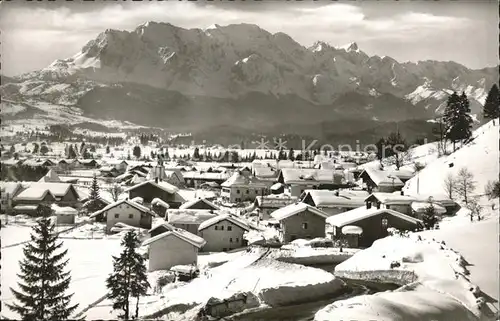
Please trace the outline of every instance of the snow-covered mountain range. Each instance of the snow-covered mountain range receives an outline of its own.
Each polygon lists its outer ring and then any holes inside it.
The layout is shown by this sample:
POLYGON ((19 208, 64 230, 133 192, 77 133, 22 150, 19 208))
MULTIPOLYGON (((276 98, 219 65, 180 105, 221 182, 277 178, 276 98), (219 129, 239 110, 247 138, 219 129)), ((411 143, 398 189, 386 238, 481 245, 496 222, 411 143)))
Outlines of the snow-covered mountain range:
MULTIPOLYGON (((369 56, 354 43, 341 47, 334 47, 320 40, 307 49, 283 33, 270 33, 252 24, 215 25, 205 29, 183 29, 167 23, 147 22, 130 31, 106 30, 90 41, 74 57, 58 60, 41 70, 2 80, 0 94, 11 101, 30 103, 37 101, 80 108, 89 115, 135 122, 147 125, 171 126, 188 123, 194 118, 204 118, 203 123, 214 125, 239 117, 253 119, 248 126, 263 121, 270 126, 274 122, 302 122, 305 115, 310 121, 346 117, 366 117, 376 120, 399 120, 431 117, 442 109, 448 94, 454 90, 464 91, 469 95, 473 112, 478 113, 489 89, 498 78, 497 68, 473 70, 454 62, 425 61, 401 63, 389 57, 369 56), (157 115, 168 114, 163 120, 157 115), (134 111, 141 110, 141 115, 134 111)), ((199 119, 195 123, 202 124, 199 119)))

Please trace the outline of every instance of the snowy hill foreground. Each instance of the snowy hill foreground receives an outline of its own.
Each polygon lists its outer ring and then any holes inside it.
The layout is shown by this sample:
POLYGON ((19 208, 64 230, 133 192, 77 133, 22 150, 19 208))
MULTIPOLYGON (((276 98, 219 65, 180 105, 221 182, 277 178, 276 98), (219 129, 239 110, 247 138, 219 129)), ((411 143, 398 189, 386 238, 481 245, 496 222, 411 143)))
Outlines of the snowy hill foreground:
MULTIPOLYGON (((11 78, 4 78, 0 87, 0 95, 16 104, 35 104, 43 102, 60 106, 69 106, 81 109, 86 116, 127 121, 150 126, 171 126, 192 122, 193 118, 204 119, 197 126, 215 126, 236 118, 256 120, 253 124, 303 123, 310 120, 323 121, 343 117, 374 119, 382 121, 430 118, 442 110, 448 94, 454 91, 465 91, 471 100, 472 112, 477 115, 491 85, 499 78, 496 68, 473 70, 454 62, 425 61, 401 63, 390 57, 369 56, 355 43, 340 48, 320 41, 307 49, 284 33, 271 33, 252 24, 216 25, 206 29, 185 29, 166 23, 147 22, 130 31, 106 30, 90 41, 74 56, 57 60, 43 69, 11 78), (317 113, 310 113, 310 108, 317 108, 317 113), (156 117, 168 112, 168 117, 156 117)), ((15 107, 10 116, 24 116, 15 107)))
POLYGON ((461 168, 466 168, 473 174, 473 178, 476 183, 476 188, 473 195, 480 195, 484 194, 484 188, 488 181, 498 180, 500 155, 499 150, 499 119, 495 119, 485 124, 473 132, 472 141, 449 155, 439 158, 427 163, 427 165, 418 175, 407 181, 404 188, 405 194, 412 195, 417 195, 417 179, 420 194, 430 195, 434 194, 441 195, 445 194, 444 183, 445 178, 450 174, 456 176, 458 172, 461 168))

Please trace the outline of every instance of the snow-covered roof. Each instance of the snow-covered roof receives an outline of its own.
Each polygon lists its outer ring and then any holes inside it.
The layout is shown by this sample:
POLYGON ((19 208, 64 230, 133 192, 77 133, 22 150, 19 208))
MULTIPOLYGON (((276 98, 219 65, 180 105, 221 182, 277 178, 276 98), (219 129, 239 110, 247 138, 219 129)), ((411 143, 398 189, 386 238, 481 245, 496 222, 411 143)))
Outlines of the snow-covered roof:
POLYGON ((268 183, 260 180, 255 177, 245 175, 238 171, 236 171, 233 175, 220 185, 226 187, 244 186, 262 188, 268 187, 268 183))
POLYGON ((249 225, 249 224, 244 221, 240 218, 235 217, 234 215, 228 214, 221 214, 223 215, 218 215, 212 218, 207 220, 200 224, 198 230, 200 231, 213 225, 226 220, 238 226, 247 231, 250 230, 249 225))
POLYGON ((7 194, 7 193, 12 197, 21 187, 21 183, 17 182, 7 182, 1 181, 0 183, 0 187, 2 190, 2 196, 7 194))
POLYGON ((271 217, 279 221, 305 211, 308 211, 321 217, 326 218, 328 217, 328 214, 314 207, 304 203, 299 202, 281 208, 271 213, 271 217))
POLYGON ((68 207, 60 207, 55 204, 52 204, 51 208, 53 209, 55 214, 64 215, 78 215, 78 210, 74 209, 76 208, 68 207))
POLYGON ((260 177, 272 178, 277 176, 277 170, 271 167, 265 167, 263 166, 261 167, 258 166, 253 168, 253 173, 254 171, 255 176, 260 177))
POLYGON ((285 168, 281 170, 281 175, 285 184, 304 184, 308 183, 313 184, 331 184, 335 182, 344 177, 343 173, 339 171, 331 169, 322 169, 300 168, 285 168))
POLYGON ((199 203, 204 203, 210 207, 214 210, 219 210, 220 208, 216 205, 209 201, 203 198, 199 198, 201 199, 195 199, 187 202, 183 204, 178 208, 183 209, 189 209, 193 206, 199 203))
POLYGON ((54 195, 51 193, 49 189, 45 188, 31 188, 31 187, 26 189, 17 195, 14 199, 15 201, 32 200, 41 200, 45 198, 47 194, 49 194, 55 199, 54 195))
POLYGON ((189 209, 169 209, 167 212, 167 219, 170 224, 200 224, 205 221, 214 217, 218 215, 213 213, 209 210, 189 209))
POLYGON ((65 183, 45 182, 23 182, 23 185, 29 189, 48 189, 53 195, 57 197, 61 197, 67 194, 70 189, 72 188, 74 189, 73 185, 69 183, 65 183))
POLYGON ((352 234, 359 235, 363 233, 363 229, 362 228, 358 226, 347 225, 343 227, 342 226, 341 233, 345 235, 352 234))
POLYGON ((153 237, 148 239, 141 244, 145 246, 164 238, 172 235, 178 238, 191 244, 196 247, 201 248, 207 243, 204 239, 194 234, 182 229, 176 228, 169 224, 162 224, 162 226, 166 227, 168 231, 165 232, 153 237))
POLYGON ((274 184, 269 188, 272 190, 278 190, 284 186, 284 185, 280 183, 276 183, 274 184))
POLYGON ((16 165, 22 163, 22 160, 17 160, 14 158, 9 158, 11 159, 4 160, 3 159, 1 163, 5 165, 16 165))
POLYGON ((190 179, 207 180, 207 181, 211 180, 215 180, 219 181, 226 180, 230 177, 228 173, 207 172, 202 173, 195 171, 191 171, 189 172, 185 172, 182 174, 185 179, 190 179))
POLYGON ((339 191, 327 190, 318 190, 310 189, 303 192, 311 197, 313 201, 315 206, 320 207, 331 207, 346 206, 355 208, 363 205, 366 197, 352 196, 346 196, 347 192, 341 195, 339 191))
POLYGON ((451 199, 447 196, 443 194, 431 194, 433 195, 427 194, 417 194, 413 195, 407 195, 413 197, 418 201, 421 202, 427 202, 431 199, 433 203, 436 203, 442 206, 452 206, 458 204, 453 200, 451 199))
POLYGON ((404 184, 397 175, 393 173, 395 171, 389 170, 382 170, 371 167, 366 167, 360 175, 360 176, 366 173, 377 186, 404 186, 404 184))
POLYGON ((124 203, 129 205, 135 208, 144 213, 149 214, 153 216, 155 216, 155 215, 151 210, 146 207, 142 205, 127 199, 123 199, 125 200, 120 200, 111 204, 107 205, 107 206, 100 210, 95 212, 88 217, 92 217, 91 218, 99 215, 119 205, 124 203))
POLYGON ((170 209, 170 205, 166 202, 162 200, 159 198, 155 198, 151 201, 151 205, 156 205, 161 206, 168 209, 169 207, 170 209))
POLYGON ((434 208, 436 213, 439 214, 443 214, 447 212, 446 208, 440 205, 435 203, 423 202, 414 202, 411 204, 411 208, 416 212, 425 212, 427 208, 428 208, 432 205, 434 208))
POLYGON ((374 192, 376 193, 373 193, 364 200, 366 201, 370 200, 374 198, 375 198, 379 201, 384 204, 410 204, 416 200, 414 197, 392 193, 374 192))
POLYGON ((256 200, 257 206, 262 207, 280 208, 294 203, 298 201, 298 198, 295 196, 291 196, 287 194, 274 194, 276 195, 258 196, 257 195, 256 200))
POLYGON ((331 216, 326 219, 326 222, 331 225, 337 227, 342 227, 365 219, 371 217, 376 216, 382 214, 388 214, 399 218, 415 224, 422 223, 422 221, 399 212, 389 209, 378 209, 374 207, 366 208, 366 205, 358 208, 345 212, 331 216))
POLYGON ((150 184, 163 190, 167 192, 168 193, 173 194, 178 193, 179 189, 173 185, 172 185, 167 182, 163 181, 159 182, 155 182, 154 180, 148 180, 133 186, 125 190, 125 192, 128 192, 144 185, 149 184, 150 184))
POLYGON ((35 205, 17 205, 12 208, 16 211, 34 211, 38 209, 39 204, 35 205))
POLYGON ((44 176, 37 182, 61 182, 61 180, 57 173, 51 169, 50 169, 45 176, 44 176))

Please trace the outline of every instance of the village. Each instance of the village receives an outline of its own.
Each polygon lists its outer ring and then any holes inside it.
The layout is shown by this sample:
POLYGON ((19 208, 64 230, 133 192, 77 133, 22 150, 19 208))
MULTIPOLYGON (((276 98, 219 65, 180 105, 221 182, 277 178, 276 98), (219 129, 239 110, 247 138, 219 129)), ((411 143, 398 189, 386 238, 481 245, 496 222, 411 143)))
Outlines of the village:
MULTIPOLYGON (((498 168, 482 168, 479 176, 462 154, 472 153, 485 154, 473 148, 493 148, 487 162, 498 165, 498 147, 490 146, 498 132, 498 120, 493 120, 476 129, 473 141, 441 155, 439 141, 412 147, 402 164, 394 160, 396 156, 380 159, 372 152, 311 151, 310 160, 278 159, 266 159, 269 150, 230 150, 237 155, 231 162, 202 161, 208 150, 198 147, 180 151, 192 155, 174 160, 166 155, 175 155, 179 151, 144 139, 117 147, 102 146, 83 147, 70 158, 57 151, 75 142, 48 143, 39 141, 12 145, 10 150, 2 153, 2 171, 7 171, 2 182, 2 253, 9 253, 6 260, 2 254, 2 270, 13 276, 7 283, 2 276, 2 305, 12 299, 8 289, 16 284, 14 267, 18 252, 29 239, 30 228, 40 216, 49 216, 55 224, 57 234, 69 248, 70 264, 84 264, 73 268, 75 286, 71 288, 79 304, 77 318, 85 315, 87 319, 105 318, 112 311, 103 280, 111 271, 111 256, 117 254, 120 239, 129 231, 136 231, 141 243, 139 250, 144 259, 153 290, 141 299, 140 318, 180 319, 182 314, 207 315, 217 318, 237 315, 253 309, 287 306, 343 295, 346 285, 337 276, 356 280, 356 274, 340 268, 387 239, 399 238, 408 243, 408 235, 440 230, 455 221, 474 223, 494 218, 498 208, 498 197, 486 195, 483 191, 498 168), (18 180, 19 169, 30 167, 34 181, 18 180), (152 158, 142 160, 136 152, 137 146, 152 158), (46 146, 44 153, 31 153, 36 145, 46 146), (245 162, 238 159, 253 154, 253 161, 245 162), (442 167, 437 173, 431 169, 438 164, 442 167), (89 281, 77 281, 89 273, 89 281), (202 287, 214 289, 196 293, 202 287)), ((398 260, 390 260, 387 271, 405 271, 398 260)), ((403 285, 399 273, 397 281, 393 276, 381 283, 403 285)), ((283 149, 278 152, 290 156, 291 152, 283 149)), ((380 290, 367 289, 371 294, 380 290)))

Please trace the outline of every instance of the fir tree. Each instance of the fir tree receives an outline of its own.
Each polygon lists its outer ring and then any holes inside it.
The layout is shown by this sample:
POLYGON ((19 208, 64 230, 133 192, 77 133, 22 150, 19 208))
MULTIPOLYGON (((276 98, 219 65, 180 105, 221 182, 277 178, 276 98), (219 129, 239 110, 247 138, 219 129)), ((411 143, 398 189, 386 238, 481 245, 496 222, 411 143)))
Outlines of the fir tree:
POLYGON ((141 148, 138 146, 134 146, 133 150, 133 154, 138 160, 141 156, 141 148))
POLYGON ((494 119, 500 117, 500 97, 499 90, 496 84, 493 84, 493 85, 488 93, 484 106, 483 111, 484 118, 489 119, 494 119))
POLYGON ((295 159, 294 153, 294 149, 292 148, 290 148, 288 156, 289 160, 294 161, 295 159))
POLYGON ((71 159, 75 159, 77 156, 75 151, 73 145, 70 144, 68 148, 68 158, 71 159))
POLYGON ((473 120, 470 114, 471 110, 469 101, 464 91, 460 97, 458 120, 458 140, 464 140, 469 139, 472 135, 472 126, 473 120))
POLYGON ((456 150, 455 145, 458 140, 458 115, 460 107, 460 98, 455 91, 448 97, 447 104, 443 116, 443 121, 445 125, 445 138, 451 140, 453 143, 453 149, 456 150))
POLYGON ((110 154, 110 146, 106 146, 106 154, 110 154))
POLYGON ((434 227, 437 222, 436 212, 435 208, 432 203, 431 203, 429 207, 426 208, 422 218, 423 223, 425 228, 428 230, 434 227))
POLYGON ((71 279, 69 272, 63 272, 69 260, 64 260, 67 250, 57 253, 55 252, 61 249, 63 242, 57 242, 57 234, 54 233, 54 226, 49 218, 45 217, 39 220, 37 225, 33 227, 33 233, 31 235, 31 242, 26 245, 23 250, 24 254, 24 259, 20 262, 21 272, 18 276, 22 281, 17 283, 22 291, 11 290, 17 302, 12 304, 6 304, 9 308, 19 314, 22 320, 68 320, 79 304, 70 305, 72 294, 65 294, 69 286, 71 279))
POLYGON ((36 143, 34 143, 33 152, 31 153, 36 154, 39 152, 39 145, 36 143))
POLYGON ((145 294, 150 285, 147 279, 146 270, 144 259, 141 255, 136 252, 136 248, 140 247, 140 242, 136 233, 131 229, 123 238, 121 244, 124 248, 123 252, 117 257, 113 257, 113 263, 114 271, 109 276, 106 281, 107 287, 110 291, 109 298, 113 300, 113 309, 117 310, 120 309, 124 311, 120 317, 128 320, 130 316, 129 310, 132 297, 136 297, 136 319, 138 316, 139 297, 145 294))
POLYGON ((103 203, 100 201, 99 186, 96 174, 94 174, 93 178, 92 183, 89 190, 90 190, 89 200, 86 204, 85 206, 88 212, 91 213, 98 211, 103 208, 103 203))
POLYGON ((198 160, 200 159, 199 148, 197 147, 195 147, 193 154, 193 158, 194 160, 198 160))

